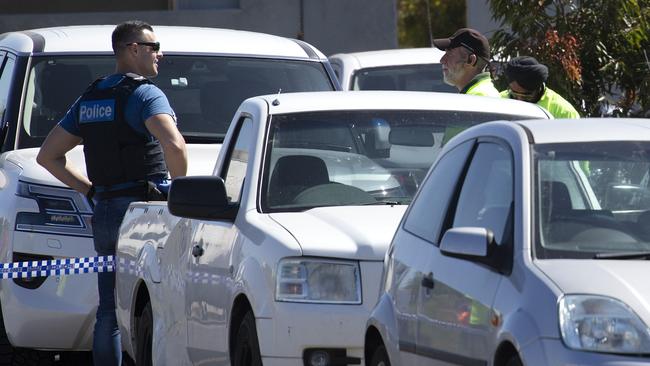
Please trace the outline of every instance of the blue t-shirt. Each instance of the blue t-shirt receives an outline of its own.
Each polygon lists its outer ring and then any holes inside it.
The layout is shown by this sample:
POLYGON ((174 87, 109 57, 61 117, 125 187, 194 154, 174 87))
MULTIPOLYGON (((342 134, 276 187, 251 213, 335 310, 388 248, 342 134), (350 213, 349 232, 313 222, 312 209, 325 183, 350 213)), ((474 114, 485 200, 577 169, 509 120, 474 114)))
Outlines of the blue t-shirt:
MULTIPOLYGON (((128 97, 125 113, 125 118, 128 124, 136 131, 146 136, 151 137, 145 126, 144 121, 153 116, 159 114, 167 114, 171 116, 176 120, 175 114, 169 103, 168 99, 160 89, 152 84, 142 84, 128 97)), ((70 133, 76 136, 80 136, 78 120, 79 99, 71 107, 59 123, 60 126, 70 133)), ((113 74, 101 81, 97 86, 100 90, 115 86, 127 76, 123 74, 113 74)))

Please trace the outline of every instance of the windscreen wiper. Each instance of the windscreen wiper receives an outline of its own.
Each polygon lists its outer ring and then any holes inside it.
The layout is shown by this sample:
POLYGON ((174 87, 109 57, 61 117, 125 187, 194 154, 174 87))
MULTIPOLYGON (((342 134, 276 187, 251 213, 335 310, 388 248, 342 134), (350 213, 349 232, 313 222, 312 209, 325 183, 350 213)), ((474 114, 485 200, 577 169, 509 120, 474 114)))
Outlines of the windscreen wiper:
POLYGON ((380 201, 364 203, 361 205, 391 205, 391 206, 395 205, 399 205, 403 204, 398 201, 386 200, 380 200, 380 201))
POLYGON ((639 259, 650 260, 650 251, 640 251, 638 252, 608 252, 598 253, 593 257, 596 259, 639 259))

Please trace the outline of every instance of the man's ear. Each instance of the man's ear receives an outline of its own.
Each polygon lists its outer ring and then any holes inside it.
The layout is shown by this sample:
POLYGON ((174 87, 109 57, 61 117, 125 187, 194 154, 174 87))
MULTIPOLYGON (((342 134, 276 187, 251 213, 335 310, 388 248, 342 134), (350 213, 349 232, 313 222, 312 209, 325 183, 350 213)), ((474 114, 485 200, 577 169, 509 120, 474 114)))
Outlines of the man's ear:
POLYGON ((471 54, 469 55, 468 55, 466 63, 472 66, 476 66, 477 60, 478 62, 478 58, 475 54, 471 54))

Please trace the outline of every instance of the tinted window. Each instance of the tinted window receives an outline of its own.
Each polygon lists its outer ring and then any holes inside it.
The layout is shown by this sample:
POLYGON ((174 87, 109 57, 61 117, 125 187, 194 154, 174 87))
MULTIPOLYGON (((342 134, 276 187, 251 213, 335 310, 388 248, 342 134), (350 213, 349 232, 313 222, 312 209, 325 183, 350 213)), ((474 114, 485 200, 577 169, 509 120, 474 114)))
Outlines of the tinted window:
POLYGON ((405 65, 362 69, 357 71, 354 76, 352 85, 354 90, 396 90, 419 91, 431 91, 457 93, 457 89, 444 83, 441 64, 427 64, 423 65, 405 65))
MULTIPOLYGON (((159 75, 152 80, 167 96, 178 118, 178 126, 187 142, 221 142, 236 110, 244 99, 257 95, 304 91, 317 91, 334 90, 322 63, 316 62, 207 56, 187 56, 167 55, 159 61, 159 75)), ((49 131, 63 116, 70 106, 93 80, 114 72, 115 62, 113 56, 35 57, 28 75, 28 85, 23 122, 19 144, 21 148, 39 146, 49 131)))
POLYGON ((512 155, 509 149, 502 145, 494 143, 483 143, 479 144, 471 162, 460 193, 453 223, 453 227, 483 227, 492 230, 497 244, 504 244, 510 239, 512 214, 514 197, 513 184, 513 172, 512 155))
POLYGON ((420 237, 433 243, 437 243, 446 213, 450 202, 454 194, 460 174, 461 174, 467 158, 473 146, 473 140, 459 145, 442 157, 432 169, 430 174, 420 190, 409 211, 405 220, 404 229, 420 237))
POLYGON ((234 146, 229 153, 229 160, 227 164, 225 174, 221 175, 225 178, 226 192, 230 202, 235 203, 239 202, 241 192, 246 174, 247 167, 249 159, 249 153, 252 141, 253 129, 253 124, 251 118, 245 118, 242 123, 237 134, 237 138, 234 146))

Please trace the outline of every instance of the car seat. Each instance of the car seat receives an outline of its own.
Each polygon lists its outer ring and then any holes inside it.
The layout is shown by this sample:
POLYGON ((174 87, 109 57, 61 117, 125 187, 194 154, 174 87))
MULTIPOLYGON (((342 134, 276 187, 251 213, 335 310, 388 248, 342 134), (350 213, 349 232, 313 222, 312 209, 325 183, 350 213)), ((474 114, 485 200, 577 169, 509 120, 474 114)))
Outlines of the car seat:
POLYGON ((269 204, 272 206, 291 204, 298 194, 306 189, 317 185, 329 183, 329 174, 325 162, 320 158, 314 156, 304 155, 292 155, 280 157, 276 162, 269 182, 268 194, 269 204))

